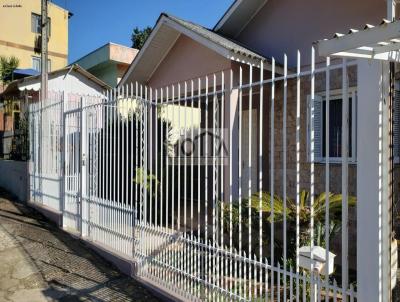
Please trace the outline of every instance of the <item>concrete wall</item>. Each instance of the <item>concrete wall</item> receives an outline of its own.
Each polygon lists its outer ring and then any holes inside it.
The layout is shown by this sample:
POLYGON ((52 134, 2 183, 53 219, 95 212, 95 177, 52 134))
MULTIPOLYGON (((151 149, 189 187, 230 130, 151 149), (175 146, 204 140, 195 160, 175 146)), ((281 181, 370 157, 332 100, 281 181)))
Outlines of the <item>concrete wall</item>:
POLYGON ((24 202, 27 201, 28 183, 27 176, 28 162, 5 160, 0 160, 0 186, 16 196, 19 200, 24 202))

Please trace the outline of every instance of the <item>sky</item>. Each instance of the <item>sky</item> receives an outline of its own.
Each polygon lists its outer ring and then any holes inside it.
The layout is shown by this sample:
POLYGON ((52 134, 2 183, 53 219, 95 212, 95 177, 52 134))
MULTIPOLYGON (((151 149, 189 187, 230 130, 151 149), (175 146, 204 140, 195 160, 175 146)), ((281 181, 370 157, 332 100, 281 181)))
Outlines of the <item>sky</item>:
POLYGON ((69 10, 73 14, 69 24, 69 63, 73 62, 86 54, 103 45, 110 42, 131 46, 131 34, 134 27, 143 28, 147 26, 153 27, 161 12, 165 12, 210 28, 214 26, 234 0, 51 0, 55 3, 69 10))

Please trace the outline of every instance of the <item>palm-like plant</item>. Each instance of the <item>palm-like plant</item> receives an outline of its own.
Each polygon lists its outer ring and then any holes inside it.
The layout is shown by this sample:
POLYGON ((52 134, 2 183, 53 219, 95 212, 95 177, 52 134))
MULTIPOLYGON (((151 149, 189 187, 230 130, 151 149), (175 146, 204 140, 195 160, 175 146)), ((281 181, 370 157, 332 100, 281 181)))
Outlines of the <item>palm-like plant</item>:
POLYGON ((19 59, 13 56, 9 57, 9 58, 2 56, 0 56, 0 81, 4 83, 8 82, 11 78, 11 76, 14 70, 18 67, 19 63, 19 59))
MULTIPOLYGON (((248 200, 245 200, 245 204, 250 205, 256 212, 260 211, 267 214, 269 221, 279 222, 283 221, 285 216, 287 221, 296 221, 297 206, 296 202, 288 198, 285 203, 281 197, 275 195, 272 201, 271 194, 264 192, 257 192, 251 196, 248 200)), ((326 202, 327 200, 325 192, 315 197, 312 206, 310 204, 310 194, 306 191, 300 192, 298 208, 300 222, 304 224, 309 222, 311 218, 311 209, 313 209, 313 216, 315 221, 322 222, 325 220, 326 208, 326 202)), ((340 219, 342 208, 342 195, 340 194, 329 193, 328 197, 329 203, 328 207, 330 220, 335 220, 340 219)), ((356 198, 353 196, 348 196, 348 206, 351 207, 355 206, 356 202, 356 198)))
MULTIPOLYGON (((285 216, 286 220, 287 233, 296 234, 297 203, 289 198, 285 201, 276 194, 272 200, 270 193, 264 192, 259 192, 252 195, 250 198, 242 200, 241 208, 237 202, 232 205, 232 209, 230 204, 221 204, 225 222, 224 224, 225 228, 230 224, 231 216, 234 233, 238 234, 238 226, 241 222, 242 227, 246 228, 259 229, 261 224, 267 227, 273 222, 277 224, 276 230, 281 229, 285 216), (251 214, 252 214, 251 225, 249 223, 248 211, 249 207, 252 209, 251 214), (260 211, 262 219, 260 222, 260 211)), ((325 245, 325 235, 328 230, 328 237, 330 241, 341 229, 342 195, 340 194, 329 193, 329 201, 328 205, 329 213, 329 229, 325 230, 325 220, 327 201, 326 194, 323 193, 314 197, 312 208, 314 221, 315 235, 314 239, 316 244, 323 246, 325 245)), ((301 191, 299 197, 298 209, 300 228, 300 244, 310 244, 310 229, 311 215, 310 194, 306 191, 301 191)), ((288 236, 287 241, 288 257, 294 255, 296 245, 295 236, 288 236)), ((356 198, 352 196, 348 196, 348 206, 353 207, 356 203, 356 198)), ((268 232, 264 232, 265 236, 263 240, 263 244, 269 244, 268 232)), ((282 242, 275 238, 275 245, 277 249, 281 249, 282 242)), ((257 238, 251 243, 256 244, 257 238)))

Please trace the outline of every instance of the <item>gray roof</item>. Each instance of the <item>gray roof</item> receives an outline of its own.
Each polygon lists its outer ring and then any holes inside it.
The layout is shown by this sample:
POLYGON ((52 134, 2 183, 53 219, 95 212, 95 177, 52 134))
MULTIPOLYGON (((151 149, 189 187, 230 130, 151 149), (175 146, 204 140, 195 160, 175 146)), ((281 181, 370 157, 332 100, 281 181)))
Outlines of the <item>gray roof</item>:
POLYGON ((188 29, 207 39, 224 48, 235 53, 251 58, 260 60, 267 61, 267 59, 259 54, 245 47, 238 42, 231 39, 225 37, 217 33, 210 29, 206 28, 202 26, 189 21, 184 20, 174 16, 164 13, 163 14, 164 16, 178 23, 188 29))

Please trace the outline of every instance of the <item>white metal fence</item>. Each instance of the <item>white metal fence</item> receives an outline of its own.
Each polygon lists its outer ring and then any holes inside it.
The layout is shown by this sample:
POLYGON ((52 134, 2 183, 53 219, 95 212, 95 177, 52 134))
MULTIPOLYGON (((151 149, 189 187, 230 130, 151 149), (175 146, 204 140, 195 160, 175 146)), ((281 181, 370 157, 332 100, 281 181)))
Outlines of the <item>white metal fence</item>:
POLYGON ((289 69, 285 55, 280 66, 274 61, 256 66, 236 64, 237 68, 162 88, 154 89, 136 83, 106 92, 103 99, 55 94, 46 105, 32 105, 30 113, 31 179, 31 199, 62 212, 64 228, 134 259, 138 264, 137 275, 187 300, 352 301, 356 300, 355 253, 355 217, 356 173, 351 160, 356 158, 355 129, 351 122, 356 119, 357 105, 356 69, 353 62, 344 60, 331 63, 329 59, 316 64, 314 50, 309 68, 303 66, 299 52, 293 67, 289 69), (49 178, 59 182, 48 183, 49 178))

